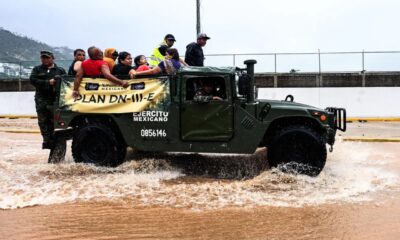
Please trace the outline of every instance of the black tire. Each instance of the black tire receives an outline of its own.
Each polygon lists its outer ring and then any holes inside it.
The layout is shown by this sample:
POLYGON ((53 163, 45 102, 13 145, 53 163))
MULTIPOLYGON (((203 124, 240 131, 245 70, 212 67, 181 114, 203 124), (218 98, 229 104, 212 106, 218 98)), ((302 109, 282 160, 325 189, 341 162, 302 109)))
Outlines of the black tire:
POLYGON ((55 134, 54 142, 54 146, 51 148, 48 160, 48 163, 58 163, 64 160, 65 159, 66 149, 66 140, 63 136, 55 134))
POLYGON ((316 176, 321 172, 325 165, 327 156, 326 144, 322 137, 313 129, 307 126, 293 125, 294 126, 289 126, 282 129, 276 134, 271 142, 267 147, 267 156, 270 167, 277 167, 286 172, 292 172, 312 176, 316 176))
POLYGON ((76 162, 80 162, 92 164, 99 166, 115 167, 121 164, 124 160, 126 153, 126 145, 120 136, 111 128, 100 122, 91 122, 86 125, 79 127, 74 133, 72 144, 72 155, 75 161, 76 162))

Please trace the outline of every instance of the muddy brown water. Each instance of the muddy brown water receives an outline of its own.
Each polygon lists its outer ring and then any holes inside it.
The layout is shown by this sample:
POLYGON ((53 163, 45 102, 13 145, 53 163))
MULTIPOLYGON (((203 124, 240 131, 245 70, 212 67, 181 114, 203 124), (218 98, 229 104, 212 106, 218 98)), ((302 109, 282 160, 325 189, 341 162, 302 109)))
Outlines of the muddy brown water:
MULTIPOLYGON (((73 163, 69 151, 65 163, 57 165, 47 165, 46 159, 48 152, 40 150, 40 136, 33 134, 0 133, 0 239, 400 239, 400 143, 362 143, 338 142, 333 153, 329 154, 326 167, 320 175, 315 178, 284 173, 276 169, 263 170, 263 164, 260 160, 265 150, 259 150, 255 155, 236 155, 232 156, 183 154, 175 155, 142 155, 135 161, 129 161, 114 169, 73 163)), ((128 159, 134 156, 132 151, 128 159)))

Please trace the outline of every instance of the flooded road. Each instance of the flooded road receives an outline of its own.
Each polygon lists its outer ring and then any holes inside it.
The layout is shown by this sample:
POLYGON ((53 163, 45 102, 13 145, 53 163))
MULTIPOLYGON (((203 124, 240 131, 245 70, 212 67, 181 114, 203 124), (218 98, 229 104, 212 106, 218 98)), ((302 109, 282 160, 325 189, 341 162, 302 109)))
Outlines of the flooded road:
MULTIPOLYGON (((127 159, 133 159, 114 169, 72 163, 71 153, 67 151, 67 161, 58 165, 48 165, 46 161, 48 152, 40 150, 40 136, 36 134, 16 134, 2 132, 0 138, 0 239, 128 239, 139 238, 162 239, 168 238, 247 239, 400 239, 400 143, 372 143, 338 142, 333 153, 329 154, 325 170, 316 178, 284 173, 277 169, 264 170, 262 159, 265 150, 261 149, 254 155, 239 155, 233 156, 181 154, 177 155, 136 155, 131 150, 127 159)), ((393 126, 392 131, 398 131, 397 125, 393 126)))

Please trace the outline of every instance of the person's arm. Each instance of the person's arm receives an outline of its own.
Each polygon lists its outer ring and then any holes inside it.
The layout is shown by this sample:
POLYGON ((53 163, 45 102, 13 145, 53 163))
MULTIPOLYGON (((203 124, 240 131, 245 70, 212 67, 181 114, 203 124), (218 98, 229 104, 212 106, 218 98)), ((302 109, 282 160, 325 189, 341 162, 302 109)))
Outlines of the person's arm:
POLYGON ((78 98, 80 94, 79 91, 80 84, 82 80, 82 78, 84 74, 84 72, 82 68, 78 69, 75 80, 74 81, 74 89, 72 95, 74 99, 78 98))
POLYGON ((195 66, 203 66, 204 59, 201 58, 203 58, 202 55, 202 50, 200 46, 199 46, 194 49, 193 50, 193 60, 195 64, 195 66))
POLYGON ((83 61, 79 61, 75 62, 75 63, 73 67, 74 71, 79 72, 77 71, 81 68, 82 62, 83 61))
POLYGON ((185 53, 185 57, 184 61, 189 65, 191 65, 189 66, 193 65, 193 52, 192 54, 193 49, 191 45, 189 45, 189 47, 188 45, 185 53))
POLYGON ((46 80, 38 78, 39 72, 39 71, 38 67, 34 67, 31 73, 30 78, 30 83, 38 90, 49 90, 50 88, 50 80, 52 80, 53 79, 47 80, 46 80))
POLYGON ((136 73, 135 69, 132 68, 129 72, 130 73, 128 73, 131 79, 133 79, 136 73))
POLYGON ((111 74, 110 69, 107 64, 103 64, 101 67, 101 71, 105 78, 112 82, 125 88, 127 88, 129 85, 129 83, 125 81, 123 81, 119 79, 113 75, 111 74))
POLYGON ((185 59, 179 58, 179 62, 184 66, 190 66, 183 60, 185 59))
POLYGON ((220 101, 224 100, 220 97, 218 96, 214 96, 213 95, 212 100, 216 100, 220 101))
POLYGON ((193 98, 193 101, 199 103, 207 103, 214 99, 213 98, 212 96, 206 95, 202 92, 204 91, 198 90, 193 98))
POLYGON ((158 66, 157 66, 153 68, 145 71, 137 72, 133 75, 135 76, 146 75, 152 75, 157 74, 161 72, 161 68, 158 66))

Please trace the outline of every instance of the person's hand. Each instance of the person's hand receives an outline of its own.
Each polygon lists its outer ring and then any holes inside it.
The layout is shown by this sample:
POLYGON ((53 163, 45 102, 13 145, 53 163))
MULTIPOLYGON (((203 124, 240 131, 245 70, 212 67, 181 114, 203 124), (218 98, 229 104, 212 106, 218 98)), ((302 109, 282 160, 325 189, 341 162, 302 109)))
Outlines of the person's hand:
POLYGON ((76 100, 80 95, 79 90, 73 90, 72 95, 73 99, 76 100))
POLYGON ((54 79, 50 79, 49 82, 50 85, 55 85, 56 84, 56 80, 54 79))
POLYGON ((136 75, 136 71, 135 70, 131 70, 129 73, 131 79, 134 79, 136 75))
POLYGON ((125 88, 129 87, 129 83, 126 81, 122 81, 122 82, 121 86, 125 88))
POLYGON ((220 101, 224 100, 222 98, 217 96, 213 96, 212 100, 216 100, 220 101))

